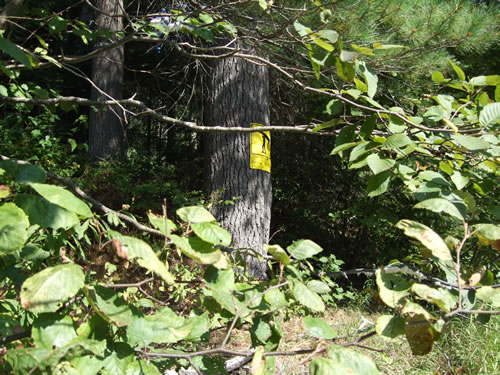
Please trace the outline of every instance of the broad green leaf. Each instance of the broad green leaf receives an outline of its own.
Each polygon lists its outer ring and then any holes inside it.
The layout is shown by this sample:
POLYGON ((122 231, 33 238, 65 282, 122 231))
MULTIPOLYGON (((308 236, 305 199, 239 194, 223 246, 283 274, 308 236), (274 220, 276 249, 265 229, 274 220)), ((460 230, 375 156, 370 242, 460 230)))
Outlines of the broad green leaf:
POLYGON ((58 310, 66 300, 77 294, 84 284, 84 274, 80 266, 71 263, 69 264, 61 264, 53 267, 49 267, 25 280, 21 288, 20 298, 23 308, 33 313, 50 312, 54 312, 58 310))
POLYGON ((192 223, 191 227, 196 235, 205 241, 216 245, 229 246, 231 243, 231 235, 228 231, 221 227, 217 223, 204 222, 200 223, 192 223))
POLYGON ((374 142, 370 142, 366 141, 361 143, 352 150, 349 157, 349 162, 353 162, 357 160, 362 156, 364 156, 368 153, 374 148, 378 146, 378 144, 374 142))
POLYGON ((290 259, 288 255, 285 251, 285 250, 280 247, 282 246, 276 245, 264 245, 264 250, 268 252, 273 258, 277 260, 284 265, 287 266, 290 264, 290 259))
POLYGON ((74 358, 70 361, 73 366, 78 372, 79 374, 92 375, 97 375, 103 366, 104 365, 102 359, 96 357, 92 355, 87 355, 83 356, 74 358))
POLYGON ((166 236, 170 234, 172 231, 176 231, 177 227, 174 222, 167 218, 166 221, 163 216, 157 215, 153 213, 151 211, 147 213, 148 218, 151 224, 152 225, 166 236))
POLYGON ((465 74, 461 68, 452 61, 453 60, 448 59, 448 61, 455 71, 459 80, 465 81, 465 78, 466 80, 465 74))
POLYGON ((53 313, 44 313, 46 314, 41 314, 34 320, 32 328, 32 337, 36 346, 47 349, 52 349, 55 347, 63 347, 77 337, 76 332, 72 318, 68 315, 65 316, 53 313))
POLYGON ((132 346, 146 346, 151 343, 166 344, 171 344, 182 340, 190 334, 191 330, 191 326, 185 324, 185 318, 179 316, 168 307, 161 307, 154 315, 138 316, 134 316, 131 323, 127 328, 127 334, 129 342, 132 346))
POLYGON ((354 350, 342 347, 338 345, 330 345, 327 351, 329 359, 330 357, 337 365, 345 366, 348 370, 344 372, 335 372, 330 374, 369 375, 381 375, 375 363, 371 358, 354 350))
POLYGON ((493 86, 500 85, 500 75, 490 75, 488 76, 480 76, 474 77, 470 79, 469 83, 476 86, 485 86, 489 85, 493 86))
POLYGON ((126 368, 124 375, 161 375, 162 373, 154 364, 154 362, 149 360, 139 359, 140 360, 135 360, 128 364, 126 368))
POLYGON ((164 262, 160 261, 152 249, 150 245, 143 241, 134 237, 126 236, 114 231, 109 231, 110 235, 114 241, 113 245, 118 256, 124 259, 130 259, 128 260, 136 259, 139 265, 156 274, 169 284, 173 284, 175 283, 173 275, 169 272, 168 267, 164 262))
POLYGON ((491 241, 495 241, 500 239, 500 227, 499 225, 489 224, 477 224, 473 226, 473 229, 486 238, 491 241))
POLYGON ((286 300, 285 295, 281 290, 277 289, 272 289, 270 290, 264 294, 264 299, 270 306, 270 310, 274 311, 279 309, 288 305, 288 301, 286 300))
POLYGON ((326 39, 331 43, 335 43, 338 39, 339 36, 337 32, 333 30, 321 30, 316 33, 322 36, 322 37, 326 39))
POLYGON ((469 182, 469 178, 464 176, 459 172, 454 172, 450 177, 452 181, 455 185, 458 190, 462 190, 469 182))
POLYGON ((415 221, 407 220, 401 220, 396 225, 396 227, 403 230, 407 236, 417 239, 429 250, 430 250, 433 256, 441 261, 448 266, 453 266, 454 263, 450 252, 446 244, 441 237, 428 227, 415 221))
POLYGON ((313 133, 319 132, 319 131, 333 127, 335 127, 340 121, 340 119, 332 119, 330 120, 315 126, 312 130, 313 133))
POLYGON ((334 49, 333 45, 324 41, 324 40, 318 37, 317 38, 317 34, 312 34, 313 37, 312 40, 314 43, 323 49, 329 52, 332 52, 334 49))
POLYGON ((382 269, 378 269, 376 273, 376 281, 380 297, 385 304, 391 307, 395 308, 400 306, 404 300, 406 296, 410 295, 410 291, 413 281, 401 278, 401 277, 386 272, 382 269))
POLYGON ((295 21, 294 23, 294 27, 298 34, 302 37, 308 36, 311 32, 311 30, 300 23, 301 22, 295 21))
POLYGON ((377 117, 376 115, 372 115, 366 119, 363 123, 360 129, 359 133, 360 137, 366 140, 370 137, 374 129, 376 124, 377 117))
POLYGON ((387 170, 381 173, 374 175, 370 176, 367 187, 367 192, 369 197, 374 197, 380 195, 384 193, 388 190, 389 184, 390 182, 391 172, 387 170))
POLYGON ((358 54, 354 52, 345 50, 342 50, 340 53, 340 57, 341 61, 346 62, 352 61, 358 54))
POLYGON ((56 17, 51 18, 47 25, 50 32, 51 33, 58 33, 66 29, 68 22, 63 18, 59 16, 54 16, 56 17))
POLYGON ((100 286, 96 286, 88 295, 95 301, 95 307, 112 322, 118 327, 123 327, 129 325, 131 322, 133 313, 128 303, 114 290, 100 286))
POLYGON ((462 134, 455 134, 457 135, 453 135, 453 138, 456 143, 465 148, 471 151, 478 151, 488 149, 491 145, 486 141, 482 139, 470 136, 460 135, 462 134))
POLYGON ((252 338, 252 342, 254 346, 265 344, 272 334, 271 328, 270 324, 261 318, 254 319, 254 323, 250 329, 250 331, 252 338))
POLYGON ((35 195, 27 194, 20 194, 15 197, 15 203, 28 215, 31 225, 35 225, 36 224, 43 228, 64 229, 68 229, 80 223, 79 220, 75 213, 67 210, 58 205, 51 203, 47 200, 35 195))
POLYGON ((337 336, 337 332, 329 325, 323 319, 310 317, 304 317, 303 320, 304 327, 309 331, 312 336, 319 338, 323 338, 328 340, 332 340, 337 336))
POLYGON ((442 73, 438 71, 433 71, 432 74, 432 81, 433 81, 438 84, 444 82, 448 81, 449 80, 445 79, 442 73))
POLYGON ((294 281, 292 285, 291 291, 295 299, 301 304, 307 307, 313 311, 319 312, 323 312, 325 310, 325 306, 320 296, 308 288, 302 283, 298 281, 294 281))
POLYGON ((397 149, 401 148, 408 145, 412 143, 411 139, 408 136, 404 134, 396 134, 387 138, 382 147, 384 149, 390 150, 397 149))
POLYGON ((177 214, 183 221, 192 223, 211 222, 215 221, 215 219, 211 213, 203 207, 199 206, 190 206, 181 208, 176 211, 177 214))
POLYGON ((349 143, 344 143, 337 146, 331 151, 330 155, 334 155, 346 150, 350 149, 358 145, 360 143, 358 142, 347 142, 349 143))
POLYGON ((432 351, 433 342, 438 340, 440 336, 439 332, 435 330, 431 324, 425 321, 425 316, 418 314, 407 318, 406 322, 411 324, 406 324, 405 329, 405 333, 413 355, 425 355, 432 351))
POLYGON ((30 186, 39 194, 44 198, 50 202, 57 205, 86 218, 91 217, 92 213, 87 204, 83 201, 76 197, 70 192, 62 187, 53 185, 37 183, 31 183, 30 186))
POLYGON ((6 337, 14 334, 19 328, 20 324, 17 319, 16 319, 8 314, 4 313, 0 313, 0 337, 6 337))
POLYGON ((489 286, 484 286, 476 290, 476 297, 484 302, 488 304, 491 304, 493 308, 500 308, 500 289, 498 288, 493 288, 489 286))
POLYGON ((13 203, 6 203, 0 206, 0 254, 6 254, 22 248, 28 237, 28 233, 27 230, 30 224, 28 218, 25 214, 24 211, 13 203))
POLYGON ((425 209, 438 213, 444 212, 460 220, 466 220, 461 213, 453 203, 446 199, 440 198, 432 198, 423 201, 415 205, 414 208, 418 208, 425 209))
POLYGON ((433 171, 427 170, 428 171, 421 172, 418 177, 420 180, 429 181, 435 184, 442 185, 448 187, 452 188, 451 187, 450 183, 440 174, 438 173, 433 171))
POLYGON ((266 0, 259 0, 258 3, 259 1, 259 5, 265 12, 268 9, 269 5, 268 1, 266 0))
POLYGON ((396 161, 388 158, 382 158, 377 154, 372 154, 367 157, 367 159, 368 165, 374 174, 376 175, 387 170, 391 169, 396 163, 396 161))
POLYGON ((378 78, 374 70, 369 67, 365 62, 359 62, 359 63, 358 67, 362 74, 368 87, 368 91, 367 93, 369 98, 373 98, 376 93, 377 90, 378 78))
POLYGON ((319 253, 323 250, 319 245, 310 240, 299 240, 294 242, 286 248, 292 257, 298 260, 301 260, 309 258, 319 253))
POLYGON ((375 326, 377 334, 387 339, 394 339, 401 335, 405 334, 405 322, 404 318, 396 316, 390 315, 383 315, 378 318, 375 326))
POLYGON ((253 356, 250 367, 251 369, 251 374, 254 375, 265 375, 265 369, 266 371, 264 352, 265 350, 263 346, 258 346, 253 356))
POLYGON ((126 374, 126 370, 129 364, 133 362, 135 358, 133 349, 127 344, 123 343, 114 343, 113 351, 109 354, 106 357, 103 361, 102 375, 117 375, 126 374))
POLYGON ((479 121, 482 126, 488 127, 492 127, 497 125, 500 121, 500 102, 497 102, 486 105, 481 112, 479 117, 479 121))
POLYGON ((29 69, 33 68, 32 67, 31 63, 26 54, 15 44, 9 40, 2 37, 0 37, 0 50, 1 50, 22 64, 29 69))
POLYGON ((317 280, 311 280, 307 282, 307 287, 311 290, 317 293, 322 294, 331 292, 331 288, 325 283, 321 281, 317 280))
POLYGON ((174 235, 169 236, 176 246, 180 249, 182 253, 202 264, 209 264, 216 265, 217 268, 227 268, 228 266, 227 260, 224 254, 212 244, 195 237, 182 237, 174 235))
POLYGON ((36 183, 38 182, 43 183, 46 179, 46 175, 45 171, 41 168, 35 165, 28 164, 21 166, 15 177, 16 182, 21 184, 32 183, 36 183))
POLYGON ((437 122, 443 119, 444 118, 449 116, 449 114, 442 106, 438 105, 430 107, 424 114, 423 113, 424 118, 428 118, 429 120, 437 122))
POLYGON ((426 301, 434 304, 447 313, 457 306, 457 303, 456 299, 453 296, 448 290, 439 288, 433 288, 424 284, 416 283, 412 287, 412 292, 414 292, 417 296, 426 301))
POLYGON ((375 56, 372 49, 367 47, 364 47, 353 44, 351 44, 352 48, 356 51, 363 54, 371 56, 375 56))
POLYGON ((330 359, 317 357, 310 362, 309 367, 309 375, 332 375, 336 374, 343 375, 343 374, 356 375, 350 368, 340 364, 330 359))
POLYGON ((353 82, 356 73, 355 72, 354 66, 349 62, 342 61, 340 58, 336 58, 336 63, 337 73, 340 78, 346 82, 350 83, 353 82))
MULTIPOLYGON (((326 113, 329 115, 334 116, 341 112, 343 105, 343 104, 340 100, 334 99, 333 99, 329 101, 326 107, 326 113)), ((338 119, 333 119, 336 120, 338 119)))

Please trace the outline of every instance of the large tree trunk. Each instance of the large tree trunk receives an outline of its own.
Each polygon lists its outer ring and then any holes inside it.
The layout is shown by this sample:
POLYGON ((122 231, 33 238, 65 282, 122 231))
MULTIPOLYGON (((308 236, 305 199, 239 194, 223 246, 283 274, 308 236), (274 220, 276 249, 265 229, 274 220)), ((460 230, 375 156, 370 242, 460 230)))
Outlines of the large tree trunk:
MULTIPOLYGON (((97 111, 91 109, 89 119, 89 154, 93 159, 106 160, 116 159, 123 156, 126 148, 124 123, 125 117, 122 109, 116 105, 105 108, 101 108, 97 111)), ((92 80, 94 84, 91 89, 91 100, 99 100, 122 99, 124 52, 123 45, 102 53, 92 61, 92 80)), ((123 30, 123 0, 96 0, 96 7, 102 11, 96 13, 95 21, 98 29, 115 32, 123 30)), ((96 42, 95 48, 100 48, 112 42, 104 38, 96 42)))
MULTIPOLYGON (((263 254, 263 244, 267 244, 269 239, 272 192, 270 172, 250 168, 250 134, 211 133, 207 136, 205 154, 208 191, 217 203, 211 207, 216 219, 233 235, 233 247, 241 249, 252 249, 263 254), (228 204, 223 201, 233 201, 235 204, 228 204)), ((249 127, 251 123, 269 124, 269 92, 267 67, 256 65, 244 60, 235 58, 228 58, 221 60, 217 60, 210 75, 208 94, 205 103, 204 119, 205 125, 232 127, 236 126, 249 127)), ((253 276, 260 279, 266 278, 266 261, 259 261, 255 256, 249 256, 246 261, 248 272, 253 276)))

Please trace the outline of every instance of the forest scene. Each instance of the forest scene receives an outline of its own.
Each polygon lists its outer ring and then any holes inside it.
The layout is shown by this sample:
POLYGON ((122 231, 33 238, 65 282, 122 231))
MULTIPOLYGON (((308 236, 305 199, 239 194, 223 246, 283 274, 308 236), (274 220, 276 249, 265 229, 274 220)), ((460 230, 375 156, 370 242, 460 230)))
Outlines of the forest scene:
POLYGON ((327 375, 426 374, 431 375, 500 374, 500 2, 493 0, 93 0, 0 0, 0 374, 169 375, 327 375))

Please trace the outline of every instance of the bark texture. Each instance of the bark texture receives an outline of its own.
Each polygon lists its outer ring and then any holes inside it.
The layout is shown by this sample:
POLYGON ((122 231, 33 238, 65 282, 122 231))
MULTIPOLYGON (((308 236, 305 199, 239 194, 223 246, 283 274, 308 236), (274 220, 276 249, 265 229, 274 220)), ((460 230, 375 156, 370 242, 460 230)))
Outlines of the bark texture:
MULTIPOLYGON (((111 106, 97 111, 91 110, 89 118, 89 154, 93 159, 104 160, 110 160, 122 157, 126 151, 124 112, 119 106, 111 106)), ((124 70, 123 66, 124 60, 124 49, 122 45, 102 53, 92 61, 92 80, 95 86, 91 87, 91 99, 96 100, 122 99, 122 90, 124 70)), ((123 0, 97 0, 96 7, 102 11, 96 13, 95 20, 98 30, 108 30, 114 32, 123 30, 123 0)), ((112 42, 104 38, 96 42, 95 48, 100 48, 112 42)))
MULTIPOLYGON (((271 174, 262 170, 250 169, 250 134, 231 134, 213 133, 206 136, 205 150, 206 170, 209 192, 217 201, 233 200, 235 205, 221 203, 215 204, 212 208, 214 216, 233 236, 233 247, 242 249, 251 248, 263 254, 263 244, 267 244, 269 239, 272 196, 271 174)), ((204 123, 209 126, 249 126, 253 122, 269 125, 269 91, 268 72, 266 67, 253 64, 241 59, 228 58, 215 61, 209 80, 209 89, 205 104, 204 123)), ((266 262, 260 262, 254 257, 247 257, 247 270, 252 276, 262 279, 266 278, 266 262)))

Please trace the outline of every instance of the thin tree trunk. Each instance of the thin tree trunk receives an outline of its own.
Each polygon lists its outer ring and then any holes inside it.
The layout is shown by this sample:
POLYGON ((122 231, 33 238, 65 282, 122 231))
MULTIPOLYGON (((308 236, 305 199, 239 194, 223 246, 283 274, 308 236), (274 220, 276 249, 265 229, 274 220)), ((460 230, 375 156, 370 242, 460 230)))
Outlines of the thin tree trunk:
MULTIPOLYGON (((211 207, 216 219, 233 235, 233 247, 243 249, 252 249, 263 254, 263 244, 267 244, 269 239, 272 195, 271 174, 263 170, 250 168, 250 134, 213 133, 207 136, 205 146, 206 173, 209 193, 218 202, 211 207), (229 204, 225 201, 234 202, 229 204)), ((256 65, 244 60, 235 58, 228 58, 215 62, 209 80, 208 98, 205 100, 204 123, 210 126, 241 126, 250 127, 250 123, 269 124, 269 99, 268 72, 266 67, 256 65)), ((266 261, 259 261, 255 256, 249 256, 246 261, 248 272, 253 276, 260 279, 266 278, 266 261)))
MULTIPOLYGON (((111 106, 105 109, 91 110, 89 118, 89 154, 94 159, 107 160, 118 159, 124 155, 126 147, 125 137, 124 116, 123 110, 118 106, 111 106)), ((124 49, 122 45, 102 53, 92 61, 92 80, 94 84, 91 89, 91 99, 96 100, 122 99, 122 88, 124 71, 123 67, 124 61, 124 49)), ((97 0, 96 5, 102 12, 96 12, 95 21, 99 30, 107 30, 114 32, 123 30, 123 0, 97 0)), ((95 48, 99 48, 111 42, 104 38, 96 42, 95 48)))

